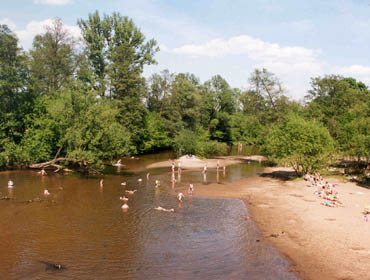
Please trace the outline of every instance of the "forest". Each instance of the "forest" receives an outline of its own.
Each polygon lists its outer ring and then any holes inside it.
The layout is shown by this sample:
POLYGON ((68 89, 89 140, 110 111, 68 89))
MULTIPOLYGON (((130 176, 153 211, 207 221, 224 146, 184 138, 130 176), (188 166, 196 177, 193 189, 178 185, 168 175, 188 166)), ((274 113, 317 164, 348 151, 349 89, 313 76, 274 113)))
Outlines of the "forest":
POLYGON ((7 169, 28 167, 34 164, 51 161, 58 167, 73 163, 101 170, 106 162, 111 162, 120 157, 157 151, 167 149, 204 156, 225 154, 228 146, 240 143, 247 145, 259 145, 263 153, 278 164, 290 164, 300 174, 326 167, 334 160, 347 157, 357 159, 360 168, 366 170, 370 160, 370 91, 367 85, 351 77, 328 75, 321 77, 311 77, 311 86, 304 99, 298 102, 288 97, 285 89, 277 76, 266 69, 256 69, 245 76, 249 83, 249 88, 232 88, 222 76, 216 75, 203 83, 192 73, 172 73, 167 69, 148 78, 143 77, 144 67, 157 63, 154 56, 160 50, 155 39, 147 39, 131 19, 118 13, 103 16, 96 12, 77 22, 81 32, 81 39, 74 38, 67 30, 60 19, 56 18, 43 34, 35 36, 31 49, 26 51, 21 48, 14 32, 5 25, 0 25, 0 169, 7 169))

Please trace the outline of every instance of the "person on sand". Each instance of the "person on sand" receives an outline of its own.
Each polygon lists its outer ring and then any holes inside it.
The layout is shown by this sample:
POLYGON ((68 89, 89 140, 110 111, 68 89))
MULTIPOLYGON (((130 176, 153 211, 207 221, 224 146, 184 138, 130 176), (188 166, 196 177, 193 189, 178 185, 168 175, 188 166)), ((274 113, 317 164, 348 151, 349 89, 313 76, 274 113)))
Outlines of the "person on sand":
POLYGON ((188 189, 188 193, 191 194, 193 194, 194 190, 194 188, 193 184, 190 184, 188 189))
POLYGON ((169 209, 164 208, 160 206, 159 206, 153 209, 155 209, 156 210, 168 212, 174 212, 174 209, 173 208, 169 209))

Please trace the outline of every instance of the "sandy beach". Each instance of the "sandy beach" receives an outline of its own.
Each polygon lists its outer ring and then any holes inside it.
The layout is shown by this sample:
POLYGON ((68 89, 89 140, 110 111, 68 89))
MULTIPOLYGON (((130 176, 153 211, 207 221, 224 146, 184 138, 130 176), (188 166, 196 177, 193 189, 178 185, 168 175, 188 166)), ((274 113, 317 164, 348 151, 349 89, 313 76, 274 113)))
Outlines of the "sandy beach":
POLYGON ((289 269, 303 279, 370 279, 370 263, 368 259, 370 255, 370 222, 365 221, 362 213, 364 206, 370 204, 370 190, 359 186, 355 183, 333 178, 323 178, 329 182, 339 184, 338 191, 343 207, 333 208, 322 205, 323 199, 314 194, 315 189, 304 180, 286 181, 269 176, 277 169, 265 168, 265 175, 248 178, 233 182, 222 184, 202 185, 196 186, 196 195, 200 196, 238 198, 243 200, 247 203, 251 216, 245 219, 252 218, 261 229, 265 242, 271 242, 283 256, 290 260, 292 264, 289 269))

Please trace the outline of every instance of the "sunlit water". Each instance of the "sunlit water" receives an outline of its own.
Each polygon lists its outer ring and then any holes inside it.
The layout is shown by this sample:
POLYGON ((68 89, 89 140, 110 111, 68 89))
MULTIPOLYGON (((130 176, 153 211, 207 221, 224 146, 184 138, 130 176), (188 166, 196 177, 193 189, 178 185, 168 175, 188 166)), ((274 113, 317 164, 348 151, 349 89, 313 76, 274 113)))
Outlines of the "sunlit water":
POLYGON ((189 183, 198 184, 205 184, 235 180, 255 174, 263 169, 257 164, 240 164, 227 167, 225 175, 221 170, 218 176, 216 170, 209 170, 205 179, 200 171, 183 171, 180 178, 176 175, 177 183, 171 183, 171 173, 168 168, 150 170, 150 179, 146 179, 145 165, 160 160, 166 160, 172 154, 163 153, 125 161, 126 167, 119 170, 111 169, 111 175, 92 177, 82 177, 74 174, 68 175, 50 174, 44 177, 38 176, 35 171, 0 172, 0 197, 8 196, 14 199, 0 201, 0 279, 298 279, 287 270, 287 263, 272 246, 259 241, 261 237, 253 222, 245 219, 247 208, 242 201, 234 199, 222 199, 200 198, 187 196, 181 205, 175 198, 177 192, 186 190, 189 183), (118 198, 133 188, 139 190, 133 195, 127 195, 129 208, 126 213, 121 208, 123 203, 118 198), (170 213, 154 210, 159 205, 166 208, 174 208, 176 212, 170 213), (62 264, 66 269, 52 269, 44 263, 62 264), (10 178, 16 183, 12 190, 8 190, 7 183, 10 178), (159 190, 154 189, 154 182, 157 178, 161 180, 161 186, 159 190), (42 202, 26 202, 37 197, 41 198, 42 202), (46 196, 42 194, 46 187, 52 195, 46 196), (104 187, 99 187, 99 181, 104 177, 104 187), (126 182, 126 186, 122 186, 121 182, 126 182))

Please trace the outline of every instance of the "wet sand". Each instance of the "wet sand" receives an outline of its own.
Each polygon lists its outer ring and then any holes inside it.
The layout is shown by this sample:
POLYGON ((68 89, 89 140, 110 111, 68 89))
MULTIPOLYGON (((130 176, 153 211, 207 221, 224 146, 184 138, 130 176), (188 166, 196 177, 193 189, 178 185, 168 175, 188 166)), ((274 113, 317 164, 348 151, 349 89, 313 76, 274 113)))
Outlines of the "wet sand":
MULTIPOLYGON (((290 260, 292 264, 289 269, 303 279, 370 279, 370 263, 368 259, 370 255, 370 222, 364 221, 362 212, 365 205, 370 205, 370 190, 359 186, 354 183, 334 178, 325 178, 331 183, 338 183, 339 198, 344 207, 332 208, 321 205, 325 201, 314 194, 315 189, 311 187, 304 180, 294 181, 285 181, 267 176, 256 176, 237 181, 223 184, 200 185, 195 187, 195 194, 200 196, 238 198, 244 200, 247 204, 252 217, 246 217, 246 219, 252 218, 260 228, 266 242, 271 242, 283 256, 290 260)), ((277 169, 267 168, 264 172, 270 172, 277 169)))

